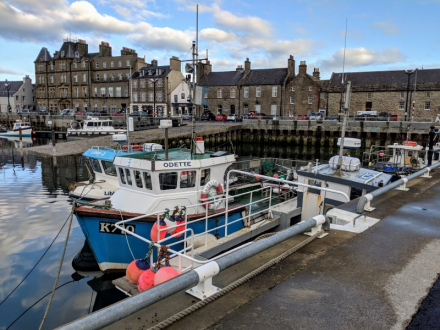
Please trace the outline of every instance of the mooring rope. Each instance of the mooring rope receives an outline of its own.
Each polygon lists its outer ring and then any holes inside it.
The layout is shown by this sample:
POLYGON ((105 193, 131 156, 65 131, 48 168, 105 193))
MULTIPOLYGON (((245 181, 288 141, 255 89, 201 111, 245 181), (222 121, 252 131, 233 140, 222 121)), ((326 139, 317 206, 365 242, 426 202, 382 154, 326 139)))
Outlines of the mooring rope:
POLYGON ((62 266, 64 259, 65 254, 70 233, 72 222, 74 211, 76 204, 75 200, 72 206, 72 210, 70 218, 69 225, 66 236, 64 247, 57 274, 53 288, 52 293, 45 311, 42 321, 40 325, 39 330, 41 330, 45 321, 48 312, 55 293, 56 288, 57 284, 61 271, 62 266))
MULTIPOLYGON (((299 244, 288 250, 283 253, 277 257, 271 260, 245 276, 239 279, 217 292, 211 296, 195 304, 172 316, 158 324, 150 328, 150 330, 156 330, 163 329, 178 321, 182 319, 186 316, 205 306, 216 299, 221 297, 236 288, 248 281, 252 278, 256 276, 279 262, 314 240, 323 231, 321 231, 316 234, 308 238, 299 244)), ((258 238, 254 241, 256 241, 260 238, 258 238)))

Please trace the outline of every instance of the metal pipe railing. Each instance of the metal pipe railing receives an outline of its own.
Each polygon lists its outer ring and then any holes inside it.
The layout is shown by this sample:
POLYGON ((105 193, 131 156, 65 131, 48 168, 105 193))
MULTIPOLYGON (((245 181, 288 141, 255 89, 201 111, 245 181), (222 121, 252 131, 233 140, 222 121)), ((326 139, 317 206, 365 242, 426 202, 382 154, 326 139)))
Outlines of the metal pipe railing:
POLYGON ((363 196, 359 199, 357 206, 356 213, 360 213, 364 212, 364 209, 367 203, 369 203, 373 198, 398 187, 413 179, 418 177, 440 166, 440 161, 435 164, 425 168, 404 178, 400 179, 381 188, 375 190, 370 193, 363 196))
MULTIPOLYGON (((117 303, 88 315, 80 319, 65 325, 59 328, 65 330, 84 330, 101 329, 154 304, 176 293, 198 284, 200 280, 197 272, 193 270, 172 279, 161 285, 155 286, 148 290, 135 296, 117 303)), ((211 263, 216 263, 221 271, 222 271, 240 262, 280 243, 292 237, 305 232, 325 222, 325 216, 320 215, 291 227, 272 236, 249 245, 238 251, 229 254, 211 263)))

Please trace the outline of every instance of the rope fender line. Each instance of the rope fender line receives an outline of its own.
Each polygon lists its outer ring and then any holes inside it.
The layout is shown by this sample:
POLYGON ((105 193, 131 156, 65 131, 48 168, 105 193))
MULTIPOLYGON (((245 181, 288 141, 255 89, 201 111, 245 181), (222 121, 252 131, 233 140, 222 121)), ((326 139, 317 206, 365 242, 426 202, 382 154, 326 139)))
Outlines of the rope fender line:
POLYGON ((288 250, 284 252, 277 257, 264 264, 250 273, 239 279, 235 281, 206 299, 202 300, 195 304, 174 315, 154 326, 148 329, 151 330, 157 330, 164 329, 167 327, 189 315, 199 309, 205 306, 211 302, 223 296, 266 270, 284 259, 314 240, 319 235, 323 232, 322 229, 321 231, 288 250))

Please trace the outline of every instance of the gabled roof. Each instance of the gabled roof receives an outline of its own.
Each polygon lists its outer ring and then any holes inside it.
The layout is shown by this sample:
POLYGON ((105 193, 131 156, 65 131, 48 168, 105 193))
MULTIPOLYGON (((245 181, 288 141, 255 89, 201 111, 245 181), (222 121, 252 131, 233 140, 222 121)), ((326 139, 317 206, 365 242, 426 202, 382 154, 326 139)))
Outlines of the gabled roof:
MULTIPOLYGON (((351 81, 353 85, 361 85, 384 84, 407 84, 408 80, 408 75, 404 73, 404 70, 397 70, 393 71, 382 71, 360 72, 352 72, 344 73, 347 75, 346 81, 351 81)), ((440 69, 422 69, 417 71, 417 84, 422 83, 440 82, 440 69)), ((331 85, 341 85, 342 77, 342 73, 333 73, 331 79, 331 85)), ((410 77, 410 83, 414 83, 416 74, 412 74, 410 77)))
POLYGON ((44 61, 46 62, 51 60, 52 58, 47 48, 43 47, 40 52, 35 61, 33 62, 37 62, 39 60, 44 61))
POLYGON ((251 70, 241 83, 241 85, 245 86, 264 85, 282 85, 287 75, 287 68, 275 68, 271 69, 265 69, 251 70))
POLYGON ((75 42, 65 41, 62 46, 60 50, 54 57, 54 59, 69 58, 75 58, 75 52, 77 51, 75 42), (65 53, 63 57, 61 55, 64 50, 65 53))
POLYGON ((211 72, 207 75, 202 78, 199 83, 200 86, 236 86, 242 78, 244 74, 244 71, 237 71, 215 72, 211 72))
POLYGON ((168 76, 168 75, 171 71, 170 66, 147 66, 149 67, 145 67, 141 68, 138 72, 133 73, 132 78, 146 78, 144 79, 153 78, 162 78, 168 76), (158 73, 157 69, 160 69, 160 74, 156 74, 158 73), (143 73, 143 77, 140 73, 141 70, 143 73))
MULTIPOLYGON (((8 84, 11 84, 11 86, 9 90, 9 95, 10 97, 14 94, 19 90, 23 83, 22 79, 21 81, 8 81, 8 84)), ((7 97, 7 91, 5 88, 5 83, 4 81, 0 81, 0 97, 7 97)))

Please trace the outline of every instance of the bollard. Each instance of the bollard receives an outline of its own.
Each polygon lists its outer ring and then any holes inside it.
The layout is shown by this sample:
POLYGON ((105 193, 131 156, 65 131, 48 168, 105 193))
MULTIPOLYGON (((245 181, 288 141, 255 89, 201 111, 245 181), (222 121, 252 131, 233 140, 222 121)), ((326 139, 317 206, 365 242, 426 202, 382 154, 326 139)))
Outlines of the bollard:
POLYGON ((428 159, 428 166, 430 166, 432 165, 433 151, 434 142, 435 132, 435 126, 433 125, 431 125, 430 128, 431 129, 429 133, 429 142, 428 159))

